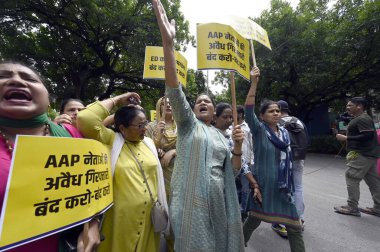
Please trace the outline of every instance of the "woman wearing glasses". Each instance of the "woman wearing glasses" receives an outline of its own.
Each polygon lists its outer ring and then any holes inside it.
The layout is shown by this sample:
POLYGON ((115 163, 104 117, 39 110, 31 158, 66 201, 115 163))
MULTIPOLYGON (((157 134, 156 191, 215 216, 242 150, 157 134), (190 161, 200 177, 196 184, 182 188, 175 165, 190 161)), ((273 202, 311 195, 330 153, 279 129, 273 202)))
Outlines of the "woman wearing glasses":
POLYGON ((92 104, 78 114, 78 128, 85 137, 97 140, 107 145, 112 149, 111 156, 111 162, 113 173, 113 185, 114 205, 105 215, 102 231, 106 238, 101 244, 98 251, 126 251, 158 251, 159 247, 160 235, 154 231, 151 219, 152 200, 159 200, 167 211, 167 206, 162 174, 153 140, 145 137, 147 122, 144 110, 139 106, 132 105, 131 98, 140 103, 140 96, 135 93, 127 93, 113 98, 92 104), (115 114, 115 126, 116 132, 103 126, 103 120, 109 115, 109 111, 119 105, 127 105, 118 109, 115 114))

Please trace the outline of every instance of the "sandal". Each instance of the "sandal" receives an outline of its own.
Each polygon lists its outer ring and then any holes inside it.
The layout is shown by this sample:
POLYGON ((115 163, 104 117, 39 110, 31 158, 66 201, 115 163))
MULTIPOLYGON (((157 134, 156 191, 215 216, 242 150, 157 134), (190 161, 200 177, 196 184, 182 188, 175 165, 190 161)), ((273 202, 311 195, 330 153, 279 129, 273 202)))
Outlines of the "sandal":
POLYGON ((349 206, 341 206, 339 207, 334 207, 335 212, 338 213, 347 215, 351 215, 359 217, 361 216, 361 214, 358 208, 356 208, 356 209, 349 206))
POLYGON ((360 212, 361 212, 372 215, 379 217, 380 217, 380 212, 374 209, 374 208, 367 207, 365 208, 359 208, 360 212))

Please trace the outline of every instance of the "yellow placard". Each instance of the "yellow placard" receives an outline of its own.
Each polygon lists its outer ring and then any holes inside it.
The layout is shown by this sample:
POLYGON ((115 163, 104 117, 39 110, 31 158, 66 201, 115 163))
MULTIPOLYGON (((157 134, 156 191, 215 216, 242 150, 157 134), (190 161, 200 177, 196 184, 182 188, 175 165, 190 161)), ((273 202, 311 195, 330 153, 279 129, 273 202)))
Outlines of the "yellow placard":
POLYGON ((249 52, 249 45, 248 41, 235 31, 231 26, 213 23, 209 23, 207 24, 198 24, 197 29, 197 45, 198 65, 198 69, 223 69, 236 71, 243 77, 248 80, 250 79, 249 52))
POLYGON ((17 136, 11 168, 9 175, 0 222, 0 251, 6 250, 47 236, 86 222, 95 215, 106 210, 112 205, 113 199, 112 177, 110 165, 110 158, 109 149, 98 141, 87 139, 26 136, 17 136))
MULTIPOLYGON (((147 46, 145 52, 144 68, 143 79, 157 79, 164 80, 165 78, 164 56, 162 47, 154 46, 147 46)), ((175 55, 177 67, 177 76, 180 83, 184 86, 186 86, 187 72, 187 61, 185 57, 179 52, 175 50, 175 55)))
POLYGON ((156 120, 156 110, 150 110, 150 120, 151 122, 156 120))
POLYGON ((234 29, 241 35, 247 39, 251 39, 256 41, 267 47, 267 48, 271 50, 271 46, 269 40, 267 32, 259 25, 253 21, 247 18, 231 17, 230 18, 230 22, 229 22, 234 29))

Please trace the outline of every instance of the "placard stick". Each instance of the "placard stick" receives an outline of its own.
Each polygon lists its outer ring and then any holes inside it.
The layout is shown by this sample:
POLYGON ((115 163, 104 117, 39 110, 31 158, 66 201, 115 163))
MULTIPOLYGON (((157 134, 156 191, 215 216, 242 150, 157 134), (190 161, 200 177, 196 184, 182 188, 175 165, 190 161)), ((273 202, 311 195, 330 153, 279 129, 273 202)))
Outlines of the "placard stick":
POLYGON ((249 40, 252 54, 253 63, 254 67, 258 66, 256 64, 255 52, 254 51, 253 40, 249 40))
MULTIPOLYGON (((160 119, 164 121, 166 124, 166 115, 167 99, 165 95, 163 98, 164 101, 163 108, 162 112, 161 117, 160 119)), ((160 136, 158 140, 159 140, 159 145, 162 150, 161 142, 162 136, 162 135, 165 131, 165 129, 164 129, 160 132, 160 136)))
POLYGON ((233 121, 235 127, 237 124, 237 116, 236 99, 235 87, 234 72, 232 71, 230 71, 231 89, 232 103, 233 121))
POLYGON ((164 105, 161 117, 161 120, 162 118, 165 122, 166 112, 167 100, 166 96, 163 97, 164 101, 164 104, 162 105, 164 105))

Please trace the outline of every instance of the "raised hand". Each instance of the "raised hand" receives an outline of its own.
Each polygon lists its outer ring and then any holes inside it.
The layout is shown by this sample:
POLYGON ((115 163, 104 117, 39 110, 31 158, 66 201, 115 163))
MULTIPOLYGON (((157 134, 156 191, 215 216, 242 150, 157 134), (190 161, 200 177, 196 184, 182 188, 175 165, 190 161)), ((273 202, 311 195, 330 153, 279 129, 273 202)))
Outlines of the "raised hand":
POLYGON ((132 104, 134 105, 138 105, 141 103, 140 98, 140 96, 136 93, 132 92, 128 92, 121 95, 114 97, 116 104, 118 105, 122 104, 123 105, 128 105, 132 104))
POLYGON ((162 38, 163 46, 167 45, 173 47, 174 43, 175 33, 175 20, 171 20, 171 22, 170 23, 167 17, 166 12, 160 0, 152 0, 153 7, 157 20, 158 25, 161 33, 162 38))
POLYGON ((251 79, 252 83, 255 83, 257 85, 259 81, 260 71, 261 70, 257 67, 253 67, 251 71, 250 72, 251 79))
POLYGON ((165 71, 165 85, 172 88, 177 88, 179 85, 177 74, 176 63, 174 52, 175 25, 174 19, 173 21, 169 22, 164 8, 160 0, 152 0, 153 7, 162 38, 162 42, 164 55, 165 71))

